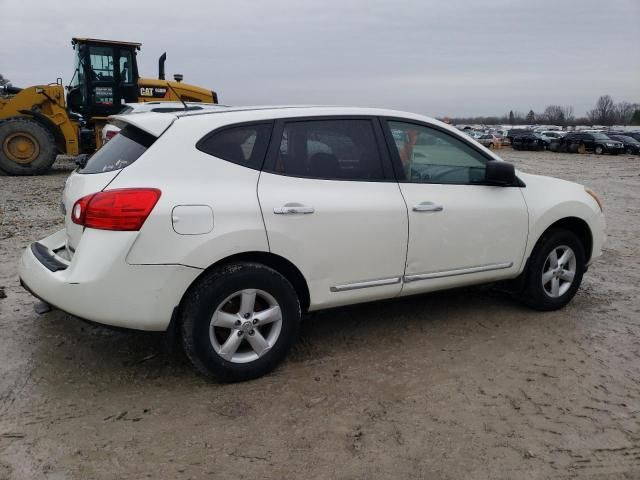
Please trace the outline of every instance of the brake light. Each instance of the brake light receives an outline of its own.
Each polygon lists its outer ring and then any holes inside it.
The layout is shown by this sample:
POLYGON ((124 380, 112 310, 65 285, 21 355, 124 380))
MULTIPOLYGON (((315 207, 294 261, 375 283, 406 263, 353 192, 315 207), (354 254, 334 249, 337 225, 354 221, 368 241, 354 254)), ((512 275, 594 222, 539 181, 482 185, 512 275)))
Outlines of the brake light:
POLYGON ((90 228, 106 230, 129 231, 136 231, 140 229, 155 206, 161 195, 161 191, 157 189, 145 188, 135 188, 131 189, 117 189, 104 191, 88 195, 76 201, 71 214, 71 218, 74 223, 90 228))
POLYGON ((120 131, 110 130, 106 132, 105 137, 105 141, 108 141, 120 133, 118 132, 120 131))

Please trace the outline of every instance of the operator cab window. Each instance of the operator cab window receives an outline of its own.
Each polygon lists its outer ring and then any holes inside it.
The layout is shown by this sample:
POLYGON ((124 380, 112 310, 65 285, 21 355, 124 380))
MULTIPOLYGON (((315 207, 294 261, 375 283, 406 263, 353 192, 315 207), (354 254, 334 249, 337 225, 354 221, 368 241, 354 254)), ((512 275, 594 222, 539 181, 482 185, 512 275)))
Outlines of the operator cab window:
POLYGON ((372 122, 366 119, 334 119, 328 120, 293 121, 286 122, 279 143, 275 165, 270 169, 276 173, 291 176, 322 179, 374 181, 383 179, 382 166, 372 122))
POLYGON ((415 183, 461 184, 481 183, 484 181, 487 158, 467 144, 451 135, 436 129, 417 124, 388 120, 387 124, 393 139, 393 143, 400 165, 399 180, 415 183))
POLYGON ((91 70, 90 74, 93 81, 113 81, 114 77, 113 50, 112 47, 90 46, 90 62, 91 70))
POLYGON ((119 62, 120 82, 124 84, 128 84, 133 83, 133 64, 131 58, 131 52, 127 50, 120 50, 119 62))

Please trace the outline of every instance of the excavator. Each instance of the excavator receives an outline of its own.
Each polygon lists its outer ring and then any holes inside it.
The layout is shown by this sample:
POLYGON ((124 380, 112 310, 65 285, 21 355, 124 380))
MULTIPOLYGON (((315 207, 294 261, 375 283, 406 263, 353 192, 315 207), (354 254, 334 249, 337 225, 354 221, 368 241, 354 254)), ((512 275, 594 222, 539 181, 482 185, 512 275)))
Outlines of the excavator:
POLYGON ((181 74, 174 74, 174 81, 165 80, 166 52, 159 59, 158 79, 140 78, 138 70, 136 57, 142 43, 114 41, 85 38, 72 38, 72 45, 74 50, 75 68, 70 84, 65 89, 60 78, 54 83, 21 88, 10 86, 0 87, 0 174, 11 175, 37 175, 46 172, 54 162, 58 154, 74 156, 84 153, 91 153, 101 146, 101 131, 109 115, 117 114, 123 107, 123 103, 154 101, 170 101, 218 103, 217 92, 183 83, 181 74))

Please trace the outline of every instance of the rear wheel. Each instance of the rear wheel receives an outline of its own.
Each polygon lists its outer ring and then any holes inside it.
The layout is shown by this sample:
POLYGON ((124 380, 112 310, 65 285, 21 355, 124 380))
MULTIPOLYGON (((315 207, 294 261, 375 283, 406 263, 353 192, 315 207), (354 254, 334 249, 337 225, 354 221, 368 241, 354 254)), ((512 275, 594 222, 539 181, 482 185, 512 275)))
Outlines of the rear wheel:
POLYGON ((584 247, 576 235, 570 231, 562 229, 552 229, 544 233, 532 252, 526 277, 525 288, 521 297, 524 302, 531 307, 538 310, 554 310, 562 308, 572 299, 580 285, 585 267, 585 258, 584 247))
POLYGON ((53 136, 48 129, 36 121, 26 118, 13 118, 0 123, 0 170, 9 175, 33 175, 40 174, 49 169, 56 159, 56 144, 53 136))
POLYGON ((278 272, 263 265, 251 263, 228 264, 207 274, 186 296, 181 314, 182 338, 185 352, 197 369, 207 376, 223 381, 231 382, 248 380, 265 374, 272 370, 283 360, 297 335, 301 316, 300 303, 295 290, 288 280, 278 272))

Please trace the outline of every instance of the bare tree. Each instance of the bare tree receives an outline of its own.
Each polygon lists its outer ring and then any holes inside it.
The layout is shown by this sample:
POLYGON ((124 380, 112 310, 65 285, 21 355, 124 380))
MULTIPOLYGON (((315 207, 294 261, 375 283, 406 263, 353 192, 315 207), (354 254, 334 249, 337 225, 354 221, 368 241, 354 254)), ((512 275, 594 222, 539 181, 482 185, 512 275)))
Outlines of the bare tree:
POLYGON ((574 110, 573 106, 569 105, 562 106, 565 122, 563 125, 572 123, 574 120, 574 110))
POLYGON ((587 113, 587 116, 592 124, 603 125, 612 125, 616 119, 616 108, 612 97, 608 95, 604 95, 598 99, 594 108, 587 113))
POLYGON ((571 106, 552 105, 548 105, 542 114, 538 116, 538 120, 554 125, 565 126, 574 120, 573 107, 571 106))
POLYGON ((1 73, 0 75, 0 87, 7 85, 11 84, 10 83, 9 79, 5 78, 1 73))
POLYGON ((628 125, 631 121, 631 119, 635 111, 640 108, 640 104, 622 101, 615 104, 616 122, 624 125, 628 125))

